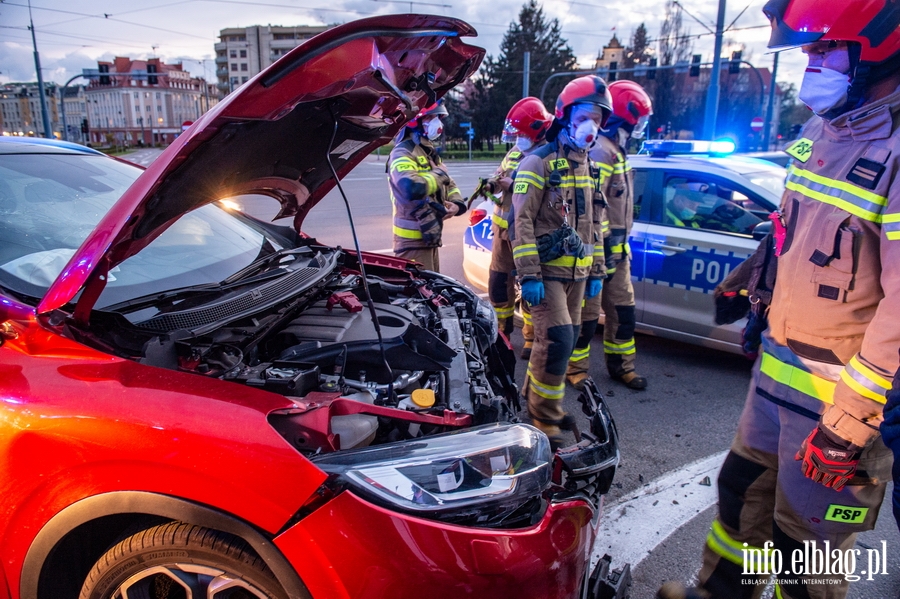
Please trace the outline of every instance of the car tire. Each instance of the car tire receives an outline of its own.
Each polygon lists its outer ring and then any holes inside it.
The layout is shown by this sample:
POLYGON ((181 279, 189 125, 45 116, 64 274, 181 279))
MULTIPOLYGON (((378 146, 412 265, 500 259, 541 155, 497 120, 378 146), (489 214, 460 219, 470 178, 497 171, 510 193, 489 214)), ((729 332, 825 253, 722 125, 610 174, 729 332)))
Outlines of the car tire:
POLYGON ((238 537, 198 526, 177 522, 171 522, 136 533, 113 546, 96 563, 84 582, 79 599, 174 599, 187 596, 222 599, 287 599, 287 595, 263 560, 250 550, 250 546, 238 537))

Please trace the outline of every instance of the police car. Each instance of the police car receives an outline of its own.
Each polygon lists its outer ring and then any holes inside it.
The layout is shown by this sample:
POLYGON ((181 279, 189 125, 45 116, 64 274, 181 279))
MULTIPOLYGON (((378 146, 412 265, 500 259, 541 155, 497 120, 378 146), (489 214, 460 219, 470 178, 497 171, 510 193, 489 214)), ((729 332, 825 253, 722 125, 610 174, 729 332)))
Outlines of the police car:
MULTIPOLYGON (((730 154, 735 147, 731 142, 655 140, 645 142, 640 154, 628 157, 634 173, 634 225, 629 239, 638 328, 643 331, 678 340, 741 354, 739 336, 745 321, 718 327, 714 322, 713 291, 729 272, 755 250, 759 241, 771 228, 769 214, 777 208, 784 189, 786 169, 769 161, 730 154)), ((492 240, 490 202, 483 202, 473 210, 464 237, 464 274, 474 286, 486 290, 492 240)))

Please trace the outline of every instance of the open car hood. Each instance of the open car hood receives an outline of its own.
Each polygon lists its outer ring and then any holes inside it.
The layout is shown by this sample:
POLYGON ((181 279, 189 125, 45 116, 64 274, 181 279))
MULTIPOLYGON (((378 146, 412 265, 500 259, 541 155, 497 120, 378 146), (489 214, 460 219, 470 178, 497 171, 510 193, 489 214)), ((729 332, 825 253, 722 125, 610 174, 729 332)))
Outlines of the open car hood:
POLYGON ((242 194, 255 193, 273 196, 283 205, 278 217, 293 216, 297 231, 309 210, 335 186, 328 156, 341 179, 377 147, 386 144, 420 110, 474 73, 482 61, 484 49, 466 44, 459 38, 477 34, 467 23, 452 18, 424 15, 393 15, 359 20, 335 27, 303 43, 228 96, 176 139, 124 194, 82 244, 44 296, 36 311, 41 315, 70 303, 82 288, 75 315, 85 321, 104 286, 108 271, 146 246, 184 213, 218 200, 242 194))

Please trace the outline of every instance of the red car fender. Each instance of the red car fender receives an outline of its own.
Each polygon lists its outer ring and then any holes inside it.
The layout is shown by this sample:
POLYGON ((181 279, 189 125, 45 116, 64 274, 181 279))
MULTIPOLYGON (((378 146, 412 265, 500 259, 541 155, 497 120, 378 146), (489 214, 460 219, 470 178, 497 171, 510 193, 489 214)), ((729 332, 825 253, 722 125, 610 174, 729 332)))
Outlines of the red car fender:
POLYGON ((0 463, 6 464, 0 484, 4 512, 0 512, 0 546, 7 578, 16 589, 25 555, 38 532, 59 511, 87 497, 122 491, 141 491, 182 498, 234 516, 274 534, 291 518, 326 477, 287 443, 266 421, 267 413, 294 405, 282 396, 223 381, 147 366, 104 354, 46 331, 34 322, 16 325, 17 336, 0 345, 0 463))

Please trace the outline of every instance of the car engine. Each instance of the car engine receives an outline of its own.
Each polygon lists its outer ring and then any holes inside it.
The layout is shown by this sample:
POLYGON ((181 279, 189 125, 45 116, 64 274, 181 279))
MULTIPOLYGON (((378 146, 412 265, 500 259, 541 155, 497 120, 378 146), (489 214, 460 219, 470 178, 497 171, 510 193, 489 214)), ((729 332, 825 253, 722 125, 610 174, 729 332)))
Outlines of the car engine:
POLYGON ((276 276, 257 277, 248 283, 211 296, 172 297, 149 308, 94 312, 91 331, 141 363, 212 377, 278 393, 295 400, 298 410, 273 416, 275 425, 303 451, 327 451, 407 439, 485 423, 517 421, 518 393, 513 377, 516 360, 506 340, 499 334, 492 306, 452 279, 393 259, 369 255, 366 266, 367 282, 365 286, 355 253, 313 244, 294 251, 276 276), (309 414, 326 406, 330 415, 326 422, 309 414), (284 292, 285 279, 300 281, 284 292))

